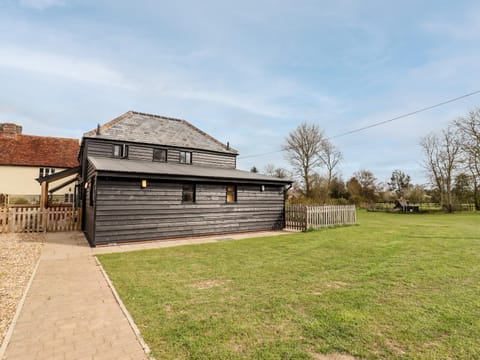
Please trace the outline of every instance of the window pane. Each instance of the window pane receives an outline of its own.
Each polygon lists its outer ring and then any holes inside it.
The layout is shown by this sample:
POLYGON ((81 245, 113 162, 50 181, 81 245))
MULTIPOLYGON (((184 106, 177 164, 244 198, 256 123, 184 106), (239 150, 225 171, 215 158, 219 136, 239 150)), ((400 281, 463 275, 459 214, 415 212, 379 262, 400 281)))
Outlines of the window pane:
POLYGON ((122 153, 121 155, 121 149, 122 149, 121 145, 114 145, 113 152, 113 156, 116 157, 121 157, 122 153))
POLYGON ((179 157, 180 155, 179 159, 180 163, 191 164, 192 160, 192 154, 191 152, 181 151, 180 150, 179 157))
POLYGON ((183 197, 182 201, 185 202, 193 202, 193 194, 190 192, 185 192, 183 193, 183 197))
POLYGON ((236 186, 234 185, 227 185, 226 190, 226 202, 229 203, 236 202, 236 186))
POLYGON ((195 184, 184 184, 182 187, 182 202, 188 202, 192 203, 195 202, 195 184))
POLYGON ((155 161, 166 162, 167 160, 167 150, 163 149, 154 149, 153 152, 153 160, 155 161))

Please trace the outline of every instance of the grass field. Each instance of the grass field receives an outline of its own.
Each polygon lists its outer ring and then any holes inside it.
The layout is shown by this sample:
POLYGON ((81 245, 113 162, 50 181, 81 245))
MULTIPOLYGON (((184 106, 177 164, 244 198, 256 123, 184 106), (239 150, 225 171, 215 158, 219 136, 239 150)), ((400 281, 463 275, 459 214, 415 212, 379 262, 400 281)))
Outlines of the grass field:
POLYGON ((480 214, 473 213, 461 214, 411 215, 359 212, 359 226, 344 227, 266 238, 252 239, 98 256, 157 359, 325 359, 321 354, 343 354, 365 359, 438 359, 455 358, 472 359, 480 357, 480 214))

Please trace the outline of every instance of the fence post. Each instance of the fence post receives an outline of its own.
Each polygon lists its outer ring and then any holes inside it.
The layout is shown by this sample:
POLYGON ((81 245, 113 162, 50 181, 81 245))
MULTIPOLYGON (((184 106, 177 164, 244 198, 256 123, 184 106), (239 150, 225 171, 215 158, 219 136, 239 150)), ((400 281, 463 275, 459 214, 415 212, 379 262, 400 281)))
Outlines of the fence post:
POLYGON ((2 227, 1 232, 6 232, 8 231, 7 224, 7 208, 4 208, 0 210, 2 214, 2 227))
POLYGON ((305 214, 305 227, 304 231, 308 230, 310 225, 310 217, 309 219, 310 213, 310 208, 309 206, 305 206, 305 210, 304 208, 305 214))
POLYGON ((12 232, 16 232, 16 213, 15 208, 10 208, 11 215, 10 216, 10 220, 12 221, 9 221, 10 227, 10 231, 12 232))

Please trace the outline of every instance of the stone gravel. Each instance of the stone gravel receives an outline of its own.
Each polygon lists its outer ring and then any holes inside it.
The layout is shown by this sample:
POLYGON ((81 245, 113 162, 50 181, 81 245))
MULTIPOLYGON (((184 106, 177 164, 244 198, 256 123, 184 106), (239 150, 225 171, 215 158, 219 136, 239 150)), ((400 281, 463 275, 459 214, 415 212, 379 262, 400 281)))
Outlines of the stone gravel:
POLYGON ((34 268, 41 254, 42 248, 45 242, 46 238, 45 234, 29 233, 9 233, 5 234, 0 234, 0 345, 2 342, 13 318, 18 304, 21 299, 34 268))

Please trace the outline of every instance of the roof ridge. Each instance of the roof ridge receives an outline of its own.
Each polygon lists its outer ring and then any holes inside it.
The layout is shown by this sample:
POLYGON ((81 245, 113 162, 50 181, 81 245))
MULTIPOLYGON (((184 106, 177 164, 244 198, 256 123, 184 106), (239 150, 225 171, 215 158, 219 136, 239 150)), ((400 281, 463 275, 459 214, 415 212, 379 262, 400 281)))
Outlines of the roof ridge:
POLYGON ((49 136, 36 135, 26 134, 18 134, 17 133, 16 138, 21 137, 41 138, 44 139, 53 139, 70 140, 74 140, 78 142, 80 142, 80 139, 76 138, 63 137, 49 136))
POLYGON ((129 111, 126 113, 149 116, 163 119, 172 120, 181 122, 185 122, 186 120, 178 118, 169 117, 155 114, 148 113, 135 111, 129 111))

